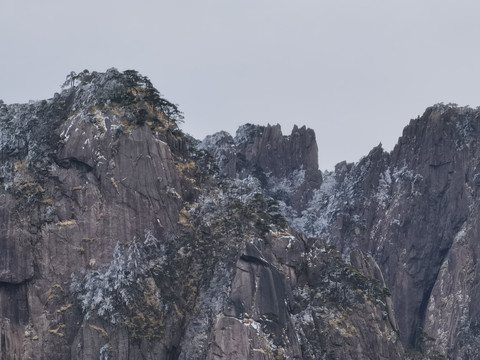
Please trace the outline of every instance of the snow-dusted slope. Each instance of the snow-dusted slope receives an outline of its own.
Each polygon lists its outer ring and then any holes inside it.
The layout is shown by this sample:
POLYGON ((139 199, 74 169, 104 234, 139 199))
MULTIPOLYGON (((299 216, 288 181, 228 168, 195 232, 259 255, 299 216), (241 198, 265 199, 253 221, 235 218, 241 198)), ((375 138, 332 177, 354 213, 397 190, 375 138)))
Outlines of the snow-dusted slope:
POLYGON ((312 131, 296 127, 289 137, 283 137, 278 126, 262 129, 249 125, 234 139, 223 132, 198 147, 176 127, 181 115, 176 106, 161 97, 145 77, 133 71, 119 72, 113 68, 104 73, 70 74, 64 91, 49 100, 23 105, 0 105, 0 359, 102 359, 140 360, 151 359, 246 359, 403 358, 402 350, 388 291, 373 259, 359 253, 357 270, 346 264, 337 251, 319 239, 312 240, 293 230, 281 213, 281 205, 303 210, 323 180, 316 166, 317 150, 312 131), (263 191, 267 187, 285 203, 277 203, 263 191), (250 143, 250 133, 261 136, 250 143))
MULTIPOLYGON (((260 165, 249 175, 258 177, 264 194, 278 201, 280 210, 293 228, 311 237, 319 237, 338 249, 346 261, 355 248, 373 256, 378 263, 392 294, 403 342, 408 348, 423 352, 425 356, 474 358, 480 342, 477 329, 479 313, 474 305, 478 303, 478 273, 475 255, 479 250, 476 240, 480 232, 477 220, 480 216, 477 204, 480 168, 478 163, 479 153, 480 110, 440 104, 427 109, 424 115, 410 122, 394 150, 387 154, 379 145, 356 164, 339 163, 333 172, 326 172, 321 175, 322 182, 307 182, 307 173, 318 170, 314 163, 279 174, 260 165), (302 201, 295 201, 303 195, 302 201)), ((242 131, 242 143, 261 143, 267 128, 253 131, 242 131)), ((238 146, 232 153, 242 154, 245 150, 238 146)), ((237 171, 234 176, 241 177, 246 175, 237 171)), ((300 153, 289 153, 292 159, 300 153)))

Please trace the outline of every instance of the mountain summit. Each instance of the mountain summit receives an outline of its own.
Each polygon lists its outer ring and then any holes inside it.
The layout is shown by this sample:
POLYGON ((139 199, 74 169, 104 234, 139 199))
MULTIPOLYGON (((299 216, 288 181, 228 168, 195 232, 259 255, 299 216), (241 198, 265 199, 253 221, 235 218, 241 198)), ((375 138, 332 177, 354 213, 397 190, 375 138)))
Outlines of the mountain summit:
POLYGON ((249 124, 241 126, 234 137, 224 131, 198 141, 183 133, 177 125, 184 117, 177 106, 164 98, 146 77, 132 71, 108 70, 104 73, 87 72, 69 74, 62 92, 47 100, 26 104, 0 105, 0 359, 355 359, 474 358, 478 352, 478 271, 476 267, 479 171, 478 166, 479 111, 437 104, 409 124, 391 154, 377 147, 356 164, 339 163, 333 172, 318 171, 318 150, 313 130, 295 126, 290 135, 284 136, 279 125, 260 126, 249 124))

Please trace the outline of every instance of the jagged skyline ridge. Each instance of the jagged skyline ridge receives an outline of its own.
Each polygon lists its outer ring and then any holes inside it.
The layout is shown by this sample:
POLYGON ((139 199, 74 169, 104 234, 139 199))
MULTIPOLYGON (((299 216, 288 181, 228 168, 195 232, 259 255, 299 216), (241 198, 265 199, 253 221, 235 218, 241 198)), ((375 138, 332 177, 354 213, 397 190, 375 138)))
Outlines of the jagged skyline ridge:
POLYGON ((279 123, 284 133, 289 133, 295 123, 315 129, 318 141, 320 169, 331 169, 339 160, 356 161, 380 142, 390 151, 410 119, 422 114, 425 108, 437 102, 480 105, 477 84, 479 54, 473 45, 480 26, 475 18, 479 5, 471 1, 447 2, 405 2, 395 4, 372 1, 363 4, 348 0, 334 3, 307 1, 295 4, 285 1, 227 3, 216 1, 152 5, 144 1, 137 2, 134 8, 125 1, 95 3, 88 1, 78 8, 53 1, 27 5, 7 0, 0 5, 0 39, 3 44, 0 79, 0 98, 9 103, 48 98, 61 89, 59 85, 71 70, 80 71, 84 69, 103 71, 113 66, 120 70, 135 69, 150 78, 156 87, 185 112, 184 130, 199 139, 223 129, 234 135, 237 127, 247 122, 265 125, 279 123))

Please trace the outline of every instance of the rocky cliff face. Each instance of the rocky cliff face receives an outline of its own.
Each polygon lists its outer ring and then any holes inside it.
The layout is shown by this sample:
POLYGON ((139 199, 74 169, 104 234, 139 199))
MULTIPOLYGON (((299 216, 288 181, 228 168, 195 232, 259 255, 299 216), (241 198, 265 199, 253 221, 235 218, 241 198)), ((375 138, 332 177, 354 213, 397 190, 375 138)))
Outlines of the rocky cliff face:
POLYGON ((295 127, 290 136, 283 136, 279 125, 262 127, 248 124, 240 128, 235 137, 223 132, 208 137, 200 143, 183 134, 176 125, 182 114, 153 88, 149 80, 133 71, 119 72, 112 68, 105 73, 70 74, 66 88, 52 99, 23 105, 0 105, 0 359, 337 359, 474 358, 478 352, 478 273, 476 266, 477 211, 479 111, 442 105, 429 108, 422 117, 411 121, 392 154, 377 147, 357 164, 339 163, 334 172, 320 173, 313 130, 295 127))
MULTIPOLYGON (((97 273, 111 261, 114 249, 144 238, 144 232, 149 231, 157 237, 166 237, 176 232, 182 201, 177 192, 189 193, 177 167, 182 145, 175 139, 176 126, 163 119, 161 111, 155 109, 145 98, 148 87, 129 88, 129 79, 113 70, 103 74, 88 75, 82 83, 49 100, 27 105, 2 106, 1 117, 0 147, 2 156, 1 175, 2 191, 0 254, 2 267, 0 297, 2 325, 2 358, 93 358, 99 355, 98 344, 109 336, 100 324, 82 322, 81 310, 77 306, 70 290, 73 275, 79 277, 97 273), (143 112, 142 124, 136 121, 143 112)), ((90 306, 101 311, 101 301, 108 301, 107 290, 98 289, 90 306)))
POLYGON ((307 202, 311 199, 314 189, 319 188, 322 182, 322 175, 318 168, 318 149, 313 130, 295 126, 290 136, 284 136, 279 125, 258 126, 250 124, 246 124, 238 129, 235 138, 225 132, 220 132, 207 137, 199 144, 198 148, 207 150, 213 155, 222 175, 232 178, 244 179, 249 177, 255 179, 264 193, 277 200, 281 200, 297 212, 303 210, 307 202))
POLYGON ((403 354, 386 285, 371 269, 377 268, 373 259, 357 253, 358 269, 345 264, 339 253, 320 239, 308 238, 292 230, 265 186, 297 209, 304 208, 323 179, 317 168, 317 150, 313 131, 296 127, 290 137, 282 137, 279 126, 264 128, 247 125, 236 139, 223 135, 221 149, 212 149, 214 157, 183 135, 175 123, 182 117, 176 106, 161 97, 146 78, 133 71, 121 73, 112 68, 105 73, 71 74, 66 89, 52 99, 23 105, 0 105, 0 229, 0 359, 346 359, 361 356, 372 358, 401 358, 403 354), (232 141, 240 151, 231 152, 232 141))
POLYGON ((324 172, 322 185, 313 188, 307 202, 296 206, 280 197, 270 194, 280 201, 280 208, 293 227, 309 236, 326 238, 328 243, 337 247, 346 260, 359 249, 375 258, 391 293, 403 344, 412 351, 434 358, 476 358, 479 344, 476 306, 478 299, 476 262, 478 223, 477 189, 478 185, 478 165, 479 111, 455 106, 437 105, 428 109, 423 116, 411 121, 393 151, 387 154, 379 145, 356 164, 339 163, 334 172, 324 172))
POLYGON ((357 173, 360 181, 352 185, 356 190, 350 193, 347 206, 339 206, 332 218, 343 223, 331 235, 330 240, 346 251, 353 244, 373 255, 382 269, 387 283, 392 292, 404 344, 410 347, 420 349, 431 355, 439 354, 448 358, 471 358, 476 352, 475 316, 471 311, 477 291, 473 281, 476 276, 474 254, 476 250, 475 232, 477 215, 475 176, 478 170, 477 158, 478 112, 470 109, 441 106, 436 106, 427 110, 423 116, 411 122, 391 154, 386 154, 380 149, 375 150, 359 164, 346 171, 343 187, 348 183, 350 174, 357 173), (459 253, 464 255, 460 261, 459 253))

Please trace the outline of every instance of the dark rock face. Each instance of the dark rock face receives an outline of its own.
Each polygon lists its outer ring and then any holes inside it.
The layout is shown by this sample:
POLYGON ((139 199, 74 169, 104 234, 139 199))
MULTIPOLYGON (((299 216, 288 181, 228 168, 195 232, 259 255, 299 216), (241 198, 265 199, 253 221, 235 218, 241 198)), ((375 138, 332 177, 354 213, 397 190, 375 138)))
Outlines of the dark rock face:
MULTIPOLYGON (((69 291, 72 274, 99 270, 111 260, 115 244, 125 244, 140 237, 147 228, 160 237, 174 232, 178 227, 178 215, 182 204, 180 194, 185 192, 171 149, 176 149, 175 144, 169 145, 170 133, 176 130, 153 118, 155 109, 151 110, 152 125, 139 126, 130 122, 135 119, 131 113, 143 108, 149 110, 149 104, 141 100, 129 106, 116 107, 112 102, 110 89, 127 90, 120 74, 112 70, 104 74, 96 74, 88 83, 70 89, 50 100, 30 105, 2 107, 0 146, 2 155, 1 226, 0 317, 8 320, 8 326, 2 327, 2 349, 6 349, 4 358, 99 358, 99 349, 106 343, 94 333, 103 333, 104 324, 83 322, 69 291)), ((119 336, 128 342, 129 335, 120 327, 119 336)))
POLYGON ((218 175, 209 153, 192 148, 193 141, 181 133, 175 122, 179 114, 175 106, 159 96, 148 80, 137 73, 109 70, 105 73, 84 73, 69 80, 71 87, 47 101, 23 105, 1 105, 0 110, 0 251, 0 353, 2 359, 268 359, 358 358, 358 353, 370 358, 401 358, 404 351, 386 314, 388 293, 383 284, 348 267, 336 252, 322 242, 293 232, 266 189, 283 196, 296 210, 305 206, 322 180, 317 164, 317 150, 312 130, 294 128, 291 136, 283 136, 278 126, 264 128, 248 125, 234 139, 224 132, 217 137, 213 154, 220 166, 218 175))
POLYGON ((284 207, 286 216, 293 226, 311 236, 322 236, 337 247, 344 256, 355 253, 355 248, 371 254, 378 264, 390 290, 403 342, 408 347, 420 351, 429 356, 473 358, 477 348, 476 315, 475 306, 477 294, 476 248, 477 220, 477 172, 479 115, 478 110, 438 105, 428 109, 422 117, 412 121, 406 128, 395 149, 389 155, 379 146, 356 164, 339 163, 333 173, 324 173, 322 186, 313 191, 313 195, 300 217, 288 212, 288 206, 284 207))
POLYGON ((237 132, 235 140, 237 145, 238 151, 243 157, 248 165, 258 166, 265 172, 269 172, 274 176, 278 178, 286 177, 297 170, 305 169, 314 170, 318 169, 318 150, 313 130, 303 127, 299 129, 295 125, 291 135, 287 137, 283 136, 280 125, 261 127, 247 124, 240 128, 237 132))
POLYGON ((19 284, 24 282, 32 277, 34 272, 33 259, 33 253, 30 245, 34 238, 29 231, 15 226, 17 214, 13 210, 13 204, 15 203, 11 196, 5 194, 0 198, 4 206, 0 210, 0 282, 15 284, 19 284), (9 241, 9 239, 18 239, 15 242, 9 241))
POLYGON ((339 163, 334 172, 319 172, 314 131, 296 126, 288 137, 283 135, 279 126, 244 125, 234 137, 224 132, 212 135, 199 144, 178 130, 179 109, 159 95, 147 78, 131 71, 121 73, 112 68, 105 73, 84 73, 69 80, 72 86, 48 101, 22 105, 0 105, 0 359, 334 359, 475 358, 480 350, 478 325, 480 321, 477 261, 479 163, 479 114, 476 110, 439 105, 428 109, 422 117, 412 121, 390 155, 377 146, 357 164, 339 163))
POLYGON ((208 137, 198 146, 212 153, 221 173, 227 177, 243 179, 249 177, 255 177, 263 191, 277 199, 282 199, 290 205, 294 211, 301 212, 312 196, 312 190, 320 186, 322 182, 322 176, 318 168, 318 149, 313 130, 302 127, 294 126, 291 135, 284 136, 279 125, 269 125, 265 127, 249 124, 245 124, 238 129, 235 138, 225 132, 220 132, 208 137))

